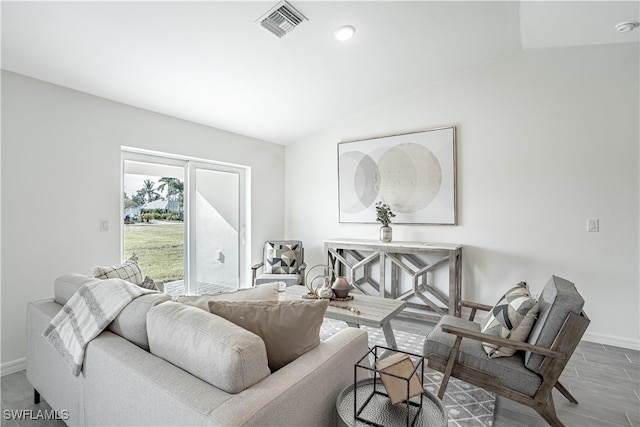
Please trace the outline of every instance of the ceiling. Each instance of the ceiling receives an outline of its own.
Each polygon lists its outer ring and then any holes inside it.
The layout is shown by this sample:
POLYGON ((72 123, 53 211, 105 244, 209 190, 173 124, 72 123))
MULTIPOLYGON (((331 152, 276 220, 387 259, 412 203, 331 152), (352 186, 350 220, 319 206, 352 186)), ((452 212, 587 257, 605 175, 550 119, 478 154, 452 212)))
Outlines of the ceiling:
POLYGON ((640 10, 638 1, 535 1, 529 2, 507 1, 484 2, 478 1, 290 1, 308 20, 280 39, 254 22, 279 2, 275 1, 210 1, 178 2, 162 1, 62 2, 2 1, 2 65, 3 69, 137 107, 275 143, 287 144, 340 123, 349 117, 377 107, 459 73, 524 49, 639 41, 639 30, 619 35, 613 26, 620 21, 639 20, 640 10), (345 23, 356 27, 356 35, 345 43, 332 38, 335 30, 345 23))

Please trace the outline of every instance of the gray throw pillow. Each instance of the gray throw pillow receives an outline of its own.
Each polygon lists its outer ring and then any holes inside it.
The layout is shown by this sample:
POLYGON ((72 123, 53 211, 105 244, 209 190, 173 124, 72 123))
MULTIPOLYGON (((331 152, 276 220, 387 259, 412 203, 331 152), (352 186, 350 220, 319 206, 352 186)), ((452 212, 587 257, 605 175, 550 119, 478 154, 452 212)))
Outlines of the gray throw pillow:
POLYGON ((213 301, 209 302, 210 311, 261 337, 265 344, 270 369, 274 371, 281 368, 318 345, 320 341, 319 334, 325 312, 329 304, 329 300, 297 300, 295 301, 213 301))

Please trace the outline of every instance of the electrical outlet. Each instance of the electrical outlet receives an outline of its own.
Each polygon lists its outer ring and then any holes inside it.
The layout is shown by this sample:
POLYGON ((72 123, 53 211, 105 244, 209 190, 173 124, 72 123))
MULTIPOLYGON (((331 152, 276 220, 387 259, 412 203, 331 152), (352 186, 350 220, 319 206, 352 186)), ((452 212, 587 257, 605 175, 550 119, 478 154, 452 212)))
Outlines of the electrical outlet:
POLYGON ((588 223, 587 230, 589 232, 598 232, 599 230, 599 219, 588 219, 588 223))
POLYGON ((110 226, 109 220, 107 219, 101 219, 100 222, 100 231, 103 232, 109 232, 110 226))

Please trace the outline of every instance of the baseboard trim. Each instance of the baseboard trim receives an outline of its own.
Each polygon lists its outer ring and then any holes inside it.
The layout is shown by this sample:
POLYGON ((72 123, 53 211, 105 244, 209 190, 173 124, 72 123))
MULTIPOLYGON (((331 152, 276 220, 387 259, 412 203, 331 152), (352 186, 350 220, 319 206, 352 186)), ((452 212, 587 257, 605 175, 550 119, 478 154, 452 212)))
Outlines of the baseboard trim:
POLYGON ((23 357, 19 359, 1 364, 0 367, 0 376, 4 376, 26 369, 26 358, 23 357))
POLYGON ((596 343, 629 349, 636 350, 640 350, 640 340, 614 336, 607 335, 603 334, 586 332, 583 336, 583 340, 596 343))

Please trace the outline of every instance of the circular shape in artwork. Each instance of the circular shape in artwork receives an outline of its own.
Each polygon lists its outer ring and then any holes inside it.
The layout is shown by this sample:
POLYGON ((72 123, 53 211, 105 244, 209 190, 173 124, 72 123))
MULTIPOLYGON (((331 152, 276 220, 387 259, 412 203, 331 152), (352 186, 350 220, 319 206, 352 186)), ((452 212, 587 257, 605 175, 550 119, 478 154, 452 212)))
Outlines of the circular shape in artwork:
POLYGON ((340 188, 340 210, 347 213, 357 213, 365 210, 374 202, 377 196, 377 191, 375 183, 378 181, 378 169, 374 160, 369 156, 362 152, 352 151, 340 155, 339 162, 340 167, 339 176, 341 177, 340 188))
POLYGON ((436 156, 427 148, 421 145, 413 143, 402 143, 390 148, 379 158, 378 165, 379 181, 377 185, 380 198, 391 206, 396 213, 415 213, 427 207, 436 198, 442 183, 442 168, 436 156))

